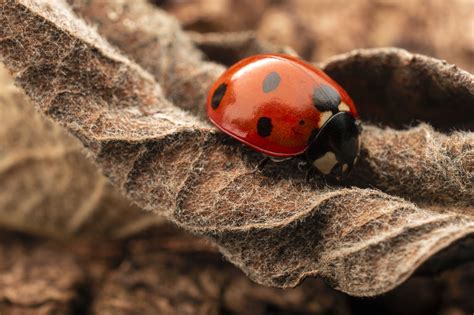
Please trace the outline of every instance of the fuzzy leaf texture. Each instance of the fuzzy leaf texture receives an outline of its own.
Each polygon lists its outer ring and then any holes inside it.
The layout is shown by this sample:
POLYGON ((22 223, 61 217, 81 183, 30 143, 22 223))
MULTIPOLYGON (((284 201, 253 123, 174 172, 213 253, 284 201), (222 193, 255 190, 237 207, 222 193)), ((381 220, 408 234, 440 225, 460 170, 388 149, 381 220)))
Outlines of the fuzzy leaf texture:
MULTIPOLYGON (((225 68, 216 64, 203 61, 203 57, 173 19, 144 2, 71 1, 72 7, 79 15, 97 27, 98 32, 74 14, 64 1, 1 1, 0 16, 0 51, 2 60, 38 109, 63 126, 78 138, 108 178, 139 206, 165 216, 187 230, 213 239, 227 259, 239 267, 252 279, 262 284, 286 288, 298 285, 306 276, 321 276, 338 289, 353 295, 370 296, 388 291, 407 279, 419 266, 440 268, 472 259, 472 249, 452 252, 454 248, 470 246, 474 228, 473 149, 473 133, 460 131, 443 134, 424 123, 404 131, 367 125, 362 135, 362 155, 350 182, 338 185, 316 178, 308 184, 295 162, 270 163, 260 172, 254 170, 262 157, 214 129, 203 119, 206 90, 225 68), (118 47, 123 53, 118 52, 108 42, 118 47)), ((395 49, 357 50, 324 63, 324 70, 340 82, 354 98, 366 120, 400 127, 416 119, 428 121, 439 130, 472 128, 474 91, 473 76, 441 61, 395 49)))
POLYGON ((164 220, 158 216, 145 212, 134 206, 100 173, 96 166, 83 154, 80 142, 55 123, 42 117, 35 109, 21 90, 13 85, 13 81, 4 67, 0 64, 0 183, 0 226, 33 234, 61 239, 72 237, 107 238, 125 238, 152 226, 157 226, 164 220))

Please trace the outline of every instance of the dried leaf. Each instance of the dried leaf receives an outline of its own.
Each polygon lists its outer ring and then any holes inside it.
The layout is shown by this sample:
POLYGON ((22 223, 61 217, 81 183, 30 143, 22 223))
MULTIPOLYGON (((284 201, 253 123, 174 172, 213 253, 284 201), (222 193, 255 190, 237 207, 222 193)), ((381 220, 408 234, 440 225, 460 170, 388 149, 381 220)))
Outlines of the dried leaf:
POLYGON ((158 216, 141 211, 118 192, 98 170, 97 166, 84 156, 80 142, 54 123, 38 113, 20 89, 14 87, 13 80, 2 65, 0 65, 0 204, 0 225, 12 229, 59 238, 76 236, 100 238, 122 238, 159 224, 164 220, 158 216))
POLYGON ((37 314, 142 314, 201 314, 222 313, 261 315, 271 312, 277 313, 340 314, 348 314, 347 296, 333 290, 319 280, 313 279, 296 288, 284 291, 276 288, 266 288, 252 282, 240 271, 224 260, 214 247, 206 241, 183 232, 170 225, 165 225, 161 229, 144 233, 135 238, 119 242, 92 242, 81 239, 65 242, 29 238, 17 233, 0 233, 0 269, 0 310, 4 315, 37 314))
POLYGON ((203 54, 195 47, 190 39, 181 30, 178 23, 161 10, 157 10, 145 0, 139 0, 132 4, 121 1, 102 1, 68 0, 74 10, 80 15, 100 29, 101 34, 107 34, 107 40, 131 56, 145 69, 151 73, 159 83, 165 98, 184 109, 204 118, 205 112, 204 106, 196 106, 204 101, 207 96, 207 90, 214 80, 225 68, 214 63, 202 61, 203 54), (143 14, 147 11, 151 14, 143 14))
POLYGON ((390 46, 395 46, 419 53, 447 60, 472 72, 474 68, 473 58, 474 54, 474 33, 464 31, 471 29, 474 9, 474 2, 465 0, 435 1, 414 0, 406 1, 378 0, 362 0, 350 2, 343 0, 283 0, 277 1, 253 0, 251 6, 245 1, 216 0, 212 1, 185 1, 155 0, 164 8, 177 18, 185 29, 204 33, 228 31, 234 32, 255 30, 259 37, 280 46, 290 46, 307 60, 323 60, 331 56, 362 47, 368 48, 390 46))
POLYGON ((54 242, 29 238, 17 234, 0 233, 0 253, 4 258, 0 263, 0 309, 3 314, 86 314, 93 313, 102 314, 139 313, 145 315, 169 312, 175 315, 180 310, 193 314, 219 309, 220 313, 245 314, 266 314, 270 313, 299 314, 349 314, 349 310, 356 311, 362 307, 366 310, 375 308, 380 312, 395 311, 399 313, 432 314, 436 308, 469 312, 472 308, 472 300, 468 294, 472 292, 474 269, 472 263, 448 272, 442 273, 440 277, 414 277, 395 290, 375 299, 354 299, 330 289, 321 280, 308 279, 296 288, 285 290, 263 287, 252 282, 236 269, 223 261, 209 243, 178 231, 169 225, 126 242, 54 242))
POLYGON ((321 280, 313 279, 296 288, 285 291, 274 288, 267 288, 253 283, 238 270, 229 264, 222 261, 220 255, 203 251, 188 246, 184 249, 176 243, 187 240, 176 236, 166 240, 174 245, 163 249, 162 245, 142 240, 132 241, 128 248, 128 257, 112 272, 105 279, 92 306, 95 314, 129 314, 133 312, 140 314, 245 314, 251 315, 267 314, 271 311, 280 314, 326 314, 330 312, 334 314, 349 314, 346 296, 331 289, 323 284, 321 280))
MULTIPOLYGON (((255 24, 259 21, 266 6, 269 0, 258 0, 222 1, 216 1, 187 1, 183 2, 175 1, 166 1, 162 5, 170 12, 178 17, 185 28, 189 28, 203 32, 209 32, 213 30, 226 31, 232 31, 246 29, 255 24)), ((159 0, 151 1, 152 2, 160 2, 159 0)))
POLYGON ((323 67, 331 76, 345 87, 357 103, 364 120, 387 125, 398 128, 402 128, 419 121, 427 121, 436 128, 447 131, 459 129, 474 130, 474 108, 471 104, 474 92, 474 80, 471 74, 443 61, 419 55, 411 54, 405 51, 397 49, 372 49, 370 50, 360 50, 334 57, 324 63, 323 67))
MULTIPOLYGON (((188 35, 196 46, 205 53, 207 57, 216 62, 227 65, 231 65, 244 58, 251 55, 269 53, 281 53, 293 55, 297 55, 295 51, 289 47, 278 47, 256 37, 256 33, 252 32, 207 33, 203 34, 195 32, 187 32, 188 35)), ((131 56, 135 54, 130 51, 131 56)))
POLYGON ((460 315, 469 314, 474 307, 474 302, 471 296, 474 289, 474 263, 472 262, 445 272, 433 277, 413 277, 395 289, 388 293, 371 299, 357 298, 351 298, 351 306, 353 313, 401 314, 407 314, 418 315, 425 314, 460 315))
POLYGON ((13 237, 1 232, 0 237, 0 290, 0 314, 29 315, 72 314, 72 306, 77 298, 77 288, 84 282, 84 275, 80 267, 71 254, 60 251, 57 247, 46 245, 41 247, 22 241, 19 236, 13 237), (50 267, 54 264, 54 268, 50 267))
MULTIPOLYGON (((187 229, 210 237, 215 240, 226 257, 259 283, 281 287, 295 286, 306 276, 323 275, 334 287, 354 295, 375 295, 390 290, 408 277, 426 260, 448 245, 473 233, 472 188, 472 133, 442 135, 425 126, 418 127, 430 141, 421 157, 411 153, 420 145, 409 132, 367 127, 362 137, 364 154, 358 172, 370 173, 369 165, 374 165, 390 174, 388 181, 370 179, 362 183, 364 187, 383 182, 387 191, 406 169, 388 164, 384 152, 390 151, 396 159, 408 164, 413 176, 421 176, 435 157, 455 164, 454 169, 460 174, 451 174, 453 168, 446 169, 446 175, 464 180, 442 191, 433 205, 415 204, 374 189, 328 185, 321 178, 307 184, 295 161, 279 164, 271 163, 261 172, 254 171, 260 156, 216 131, 207 124, 172 105, 164 96, 163 92, 179 106, 201 114, 206 89, 222 68, 202 61, 191 49, 189 59, 166 54, 179 49, 180 39, 174 43, 175 48, 159 50, 162 36, 186 39, 174 23, 168 23, 166 15, 152 10, 143 3, 128 5, 132 13, 144 16, 139 24, 124 24, 128 11, 122 10, 113 31, 129 39, 135 34, 145 34, 150 41, 140 52, 158 50, 163 55, 142 55, 141 59, 133 56, 161 82, 159 70, 153 71, 152 63, 168 66, 166 60, 185 64, 188 69, 169 73, 170 79, 162 91, 150 75, 114 50, 80 20, 74 17, 61 1, 5 1, 1 8, 1 25, 9 25, 0 32, 0 52, 5 63, 14 72, 16 79, 41 110, 62 124, 80 139, 112 181, 127 192, 128 196, 144 208, 160 212, 187 229), (385 137, 398 139, 386 143, 372 140, 385 137), (159 24, 170 26, 153 29, 153 16, 159 24), (401 144, 412 143, 407 151, 401 144), (182 103, 176 96, 183 95, 182 103), (454 161, 459 155, 465 158, 454 161)), ((428 196, 444 183, 446 177, 421 178, 411 197, 421 191, 428 196)), ((448 77, 459 78, 459 88, 472 91, 472 76, 452 67, 448 77)), ((441 84, 448 89, 435 90, 437 95, 453 101, 459 92, 451 84, 441 84)), ((102 12, 114 13, 120 4, 97 2, 103 5, 102 12)), ((375 63, 368 74, 384 70, 375 63)), ((111 40, 123 49, 127 41, 111 40)), ((436 66, 428 71, 438 73, 445 70, 436 66)), ((106 28, 99 27, 103 33, 112 36, 106 28)), ((394 52, 378 51, 382 56, 394 52)), ((472 103, 473 92, 468 94, 472 103)), ((401 56, 407 53, 395 51, 401 56)))

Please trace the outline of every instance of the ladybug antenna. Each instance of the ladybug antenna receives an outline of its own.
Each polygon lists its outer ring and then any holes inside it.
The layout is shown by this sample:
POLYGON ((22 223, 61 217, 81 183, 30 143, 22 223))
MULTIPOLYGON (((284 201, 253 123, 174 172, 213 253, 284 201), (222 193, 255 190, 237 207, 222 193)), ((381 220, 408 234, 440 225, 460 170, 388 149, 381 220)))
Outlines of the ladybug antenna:
POLYGON ((306 156, 316 169, 325 175, 333 175, 337 178, 346 177, 352 169, 358 155, 360 147, 359 140, 360 128, 358 123, 350 112, 339 112, 331 117, 323 126, 317 134, 309 140, 310 144, 306 152, 306 156))

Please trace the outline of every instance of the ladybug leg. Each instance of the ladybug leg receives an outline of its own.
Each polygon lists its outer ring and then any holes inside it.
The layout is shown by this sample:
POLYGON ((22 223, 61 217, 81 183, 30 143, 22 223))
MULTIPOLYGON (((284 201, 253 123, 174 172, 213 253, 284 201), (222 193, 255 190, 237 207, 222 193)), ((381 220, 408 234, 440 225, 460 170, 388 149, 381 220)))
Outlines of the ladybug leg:
POLYGON ((299 170, 303 172, 304 171, 308 171, 308 162, 305 160, 301 160, 303 161, 298 162, 297 166, 299 170))
POLYGON ((270 158, 271 157, 266 156, 261 160, 260 160, 254 169, 251 173, 254 173, 259 171, 262 170, 265 165, 269 162, 270 158))
POLYGON ((306 182, 308 182, 309 183, 313 177, 314 178, 316 176, 317 172, 315 168, 314 168, 311 167, 307 169, 306 174, 306 178, 305 176, 306 182))
POLYGON ((306 182, 309 182, 317 173, 316 169, 305 159, 298 162, 297 168, 302 172, 306 172, 305 178, 306 182))

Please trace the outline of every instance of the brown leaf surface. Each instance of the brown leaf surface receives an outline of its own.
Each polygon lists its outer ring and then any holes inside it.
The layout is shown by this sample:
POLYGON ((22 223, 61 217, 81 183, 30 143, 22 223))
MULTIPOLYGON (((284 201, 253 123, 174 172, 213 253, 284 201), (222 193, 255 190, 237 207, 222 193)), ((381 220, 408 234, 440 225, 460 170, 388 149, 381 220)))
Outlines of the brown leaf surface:
POLYGON ((434 1, 416 0, 403 1, 383 0, 361 0, 349 2, 345 0, 253 0, 250 6, 247 1, 214 0, 210 1, 192 1, 156 0, 156 2, 177 18, 187 30, 202 32, 223 32, 256 31, 259 37, 277 45, 290 46, 307 60, 322 60, 360 47, 369 48, 395 46, 419 53, 447 60, 472 72, 474 68, 474 32, 466 31, 472 29, 472 21, 474 17, 474 2, 469 0, 434 1))
POLYGON ((321 65, 328 73, 345 87, 357 103, 363 119, 375 123, 381 123, 397 128, 403 128, 413 124, 418 121, 426 121, 436 128, 444 131, 459 130, 474 130, 474 106, 471 105, 474 92, 474 80, 471 74, 443 61, 419 55, 411 54, 405 51, 397 49, 372 49, 356 51, 333 57, 321 65))
POLYGON ((161 229, 147 232, 122 242, 92 242, 81 239, 66 242, 26 237, 18 233, 0 233, 0 310, 2 315, 101 314, 136 314, 145 315, 168 314, 236 314, 248 315, 281 314, 349 314, 348 297, 330 288, 319 279, 312 279, 296 288, 285 290, 264 287, 251 281, 239 270, 223 259, 214 246, 207 241, 190 235, 170 225, 164 225, 161 229))
MULTIPOLYGON (((408 197, 418 205, 374 189, 330 185, 319 178, 308 184, 294 162, 279 164, 271 163, 261 172, 254 171, 260 156, 217 132, 206 123, 175 107, 168 101, 201 115, 207 87, 222 70, 220 66, 205 62, 171 19, 141 2, 132 5, 87 1, 85 8, 74 2, 82 14, 99 23, 99 31, 150 71, 162 86, 157 85, 153 77, 113 49, 80 20, 76 18, 61 1, 23 1, 4 1, 1 10, 1 25, 9 25, 0 32, 0 49, 3 60, 36 105, 45 113, 63 125, 80 139, 108 177, 142 207, 159 212, 189 230, 209 236, 217 242, 225 256, 257 282, 278 287, 296 286, 307 275, 321 275, 335 287, 352 295, 375 295, 389 290, 402 282, 421 264, 437 252, 474 231, 472 172, 473 134, 468 132, 443 135, 424 125, 408 131, 367 127, 362 136, 364 154, 358 167, 356 178, 353 184, 363 187, 374 186, 396 195, 408 197), (400 177, 406 182, 411 175, 416 186, 405 192, 397 181, 400 177), (452 166, 439 172, 438 161, 452 166), (143 41, 136 51, 131 49, 136 39, 143 41), (403 161, 409 168, 394 165, 395 161, 403 161), (182 44, 190 50, 179 53, 182 44), (161 45, 172 39, 173 45, 161 45), (449 185, 439 192, 449 178, 449 185)), ((418 60, 422 71, 408 63, 402 69, 413 76, 413 82, 439 74, 441 80, 455 79, 456 84, 441 82, 433 87, 436 98, 454 102, 458 95, 464 95, 471 103, 474 98, 472 76, 455 68, 398 50, 379 50, 355 53, 357 57, 344 65, 346 58, 331 64, 336 70, 339 63, 349 76, 359 57, 374 54, 376 62, 366 69, 367 81, 366 94, 372 93, 371 84, 382 84, 369 78, 384 74, 387 59, 418 60)), ((416 86, 403 86, 407 95, 416 94, 416 86)), ((382 94, 377 104, 382 105, 388 101, 382 94)), ((420 106, 425 99, 421 98, 415 105, 420 106)))
POLYGON ((0 240, 0 313, 7 315, 31 315, 68 314, 72 313, 72 305, 78 297, 76 290, 84 281, 83 272, 71 254, 60 250, 55 246, 46 245, 39 247, 33 242, 26 242, 19 237, 13 238, 1 231, 0 240), (53 263, 56 268, 50 268, 53 263))
MULTIPOLYGON (((257 54, 270 53, 281 53, 293 55, 297 55, 293 49, 287 46, 283 47, 279 47, 270 43, 257 38, 255 32, 224 32, 208 33, 188 32, 187 34, 196 46, 205 53, 207 57, 216 62, 230 66, 245 57, 257 54)), ((134 56, 133 52, 130 53, 134 56)))
POLYGON ((83 237, 122 238, 159 224, 163 219, 155 215, 141 211, 138 207, 134 206, 114 188, 93 163, 84 155, 80 142, 54 123, 38 113, 21 90, 13 85, 13 80, 4 67, 0 64, 0 141, 1 145, 0 156, 0 225, 7 228, 60 238, 79 236, 83 237))
POLYGON ((125 242, 61 242, 29 238, 17 233, 0 233, 0 256, 5 258, 0 261, 0 310, 4 315, 36 314, 154 314, 207 314, 216 310, 221 314, 261 315, 266 314, 348 314, 354 312, 368 311, 376 309, 378 313, 394 312, 398 314, 431 314, 441 309, 441 314, 469 314, 473 304, 469 294, 473 288, 474 264, 470 263, 435 277, 414 277, 393 291, 374 299, 356 299, 330 289, 319 279, 308 279, 296 288, 284 290, 263 287, 252 282, 239 271, 221 258, 209 242, 190 236, 170 226, 163 226, 163 228, 145 233, 125 242))
POLYGON ((192 238, 177 235, 162 237, 159 242, 141 239, 132 241, 127 246, 128 255, 114 271, 108 274, 95 299, 92 308, 95 314, 171 314, 240 314, 253 315, 274 313, 283 314, 348 314, 348 308, 346 296, 329 288, 321 280, 311 279, 300 286, 286 291, 274 288, 267 288, 256 284, 244 276, 238 269, 223 261, 219 253, 201 249, 202 245, 192 238))

